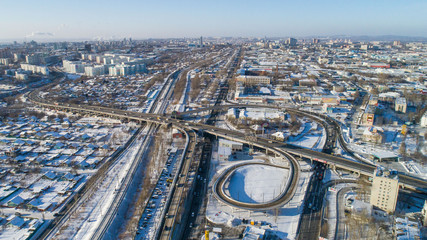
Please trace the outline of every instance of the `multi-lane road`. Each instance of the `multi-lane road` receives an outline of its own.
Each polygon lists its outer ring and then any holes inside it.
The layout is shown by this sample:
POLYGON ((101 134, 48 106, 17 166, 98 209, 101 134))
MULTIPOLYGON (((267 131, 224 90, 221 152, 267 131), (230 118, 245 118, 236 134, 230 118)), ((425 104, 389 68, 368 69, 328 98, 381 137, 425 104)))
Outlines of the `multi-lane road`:
MULTIPOLYGON (((231 206, 245 209, 256 210, 261 210, 274 209, 278 207, 282 206, 292 198, 294 192, 294 188, 296 187, 295 183, 298 178, 297 176, 292 177, 296 169, 299 172, 298 168, 295 169, 293 163, 291 163, 290 173, 289 175, 291 176, 290 180, 283 191, 276 197, 270 201, 259 203, 249 203, 243 202, 236 200, 228 195, 224 191, 225 185, 228 181, 230 176, 234 173, 236 169, 244 166, 251 165, 266 165, 281 168, 285 168, 280 166, 270 164, 262 163, 242 163, 234 165, 228 169, 224 170, 217 178, 213 186, 212 190, 215 196, 221 201, 231 206)), ((287 155, 288 159, 294 157, 287 155)), ((296 161, 295 159, 288 161, 296 161)), ((297 175, 299 173, 295 173, 297 175)))
MULTIPOLYGON (((340 157, 326 153, 318 152, 309 149, 305 149, 289 144, 273 141, 275 145, 290 153, 324 163, 325 163, 332 167, 342 168, 351 171, 368 176, 372 176, 376 168, 375 165, 365 162, 354 154, 347 148, 341 132, 339 124, 335 121, 327 116, 316 113, 310 113, 292 108, 287 108, 271 105, 260 105, 254 104, 250 105, 246 104, 230 104, 226 105, 221 105, 184 112, 180 115, 188 115, 213 110, 233 108, 243 108, 247 107, 254 108, 274 108, 295 113, 309 117, 310 115, 313 120, 317 121, 321 120, 322 125, 326 124, 327 129, 330 129, 337 133, 335 138, 332 134, 328 133, 328 138, 330 137, 327 142, 333 142, 334 138, 339 141, 343 149, 360 161, 359 162, 340 157)), ((399 182, 402 187, 407 187, 420 192, 427 192, 427 181, 416 176, 410 175, 406 173, 399 172, 399 182)), ((230 130, 219 130, 212 128, 217 133, 209 132, 215 135, 229 131, 230 130)), ((270 140, 266 144, 266 146, 271 146, 270 140)), ((257 141, 262 141, 262 138, 258 138, 257 141)))
MULTIPOLYGON (((236 131, 224 129, 207 124, 195 123, 178 119, 175 119, 168 115, 161 114, 133 112, 110 108, 84 105, 65 104, 52 102, 39 96, 37 90, 29 94, 29 99, 36 104, 55 109, 80 113, 87 113, 102 116, 134 121, 161 124, 172 124, 179 128, 202 132, 251 145, 281 154, 292 154, 298 156, 307 158, 324 163, 334 167, 341 168, 365 175, 372 176, 376 166, 362 162, 358 162, 325 153, 319 152, 264 138, 258 137, 249 138, 243 133, 236 131)), ((177 220, 176 216, 181 203, 179 198, 184 195, 179 189, 173 194, 163 226, 162 239, 169 239, 172 233, 177 220)), ((410 188, 422 192, 427 192, 427 181, 411 176, 400 174, 400 184, 404 187, 410 188)), ((290 199, 295 189, 292 188, 298 179, 298 172, 297 165, 292 164, 293 168, 293 172, 287 194, 283 196, 286 199, 290 199)), ((231 107, 267 107, 256 105, 221 105, 206 109, 202 109, 186 113, 193 113, 217 109, 218 110, 231 107)), ((182 186, 189 181, 186 169, 186 165, 184 165, 184 175, 180 175, 179 179, 176 180, 178 186, 182 186)), ((338 131, 337 126, 333 126, 331 130, 338 131)), ((308 113, 298 112, 302 115, 308 113)), ((298 111, 295 108, 291 111, 298 111)), ((187 166, 191 165, 188 162, 187 166)), ((184 191, 184 186, 181 190, 184 191)))
MULTIPOLYGON (((100 224, 91 238, 92 239, 103 239, 107 233, 112 224, 113 220, 116 218, 119 211, 122 203, 126 196, 130 196, 129 190, 131 183, 136 176, 136 171, 142 162, 144 153, 145 153, 150 145, 151 138, 147 137, 140 148, 137 155, 125 177, 115 198, 112 204, 109 208, 106 215, 103 218, 100 224)), ((161 114, 165 113, 167 107, 171 96, 173 87, 180 70, 177 70, 169 75, 159 94, 151 106, 149 113, 154 113, 161 114)), ((147 136, 150 136, 157 131, 157 125, 152 124, 148 124, 147 129, 147 136)), ((111 231, 115 232, 114 230, 111 231)))
MULTIPOLYGON (((377 166, 365 163, 353 161, 348 159, 299 147, 265 138, 257 137, 250 139, 243 133, 237 131, 224 129, 210 125, 185 121, 179 119, 175 119, 170 116, 165 116, 156 114, 132 112, 118 109, 81 105, 52 103, 45 99, 38 97, 35 91, 28 96, 30 100, 39 105, 65 111, 72 111, 80 113, 86 113, 114 118, 123 119, 140 122, 147 122, 159 124, 172 124, 185 129, 192 129, 198 131, 205 132, 213 135, 263 148, 273 148, 282 150, 295 155, 322 162, 332 166, 360 173, 365 175, 372 176, 377 166)), ((427 181, 413 176, 402 174, 400 176, 400 184, 418 191, 427 192, 427 181)), ((255 105, 235 105, 235 107, 240 106, 257 106, 255 105)), ((224 105, 224 107, 229 107, 229 105, 224 105)))

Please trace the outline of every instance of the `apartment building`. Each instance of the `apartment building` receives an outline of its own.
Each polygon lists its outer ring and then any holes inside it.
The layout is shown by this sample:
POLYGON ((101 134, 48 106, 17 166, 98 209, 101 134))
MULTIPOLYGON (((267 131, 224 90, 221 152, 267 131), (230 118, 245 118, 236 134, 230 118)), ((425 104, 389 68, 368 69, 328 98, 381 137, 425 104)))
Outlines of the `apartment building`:
POLYGON ((373 180, 372 184, 370 202, 372 205, 377 207, 389 213, 393 213, 395 210, 397 201, 399 186, 398 176, 392 172, 379 169, 375 171, 373 180))

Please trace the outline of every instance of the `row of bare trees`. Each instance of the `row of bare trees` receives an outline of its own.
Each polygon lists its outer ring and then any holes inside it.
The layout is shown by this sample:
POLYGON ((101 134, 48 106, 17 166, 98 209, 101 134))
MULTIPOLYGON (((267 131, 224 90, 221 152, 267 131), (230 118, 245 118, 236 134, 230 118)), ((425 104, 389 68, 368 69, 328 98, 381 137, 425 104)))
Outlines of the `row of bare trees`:
POLYGON ((135 194, 135 197, 131 206, 135 206, 128 209, 126 216, 125 223, 120 231, 121 232, 119 236, 120 239, 133 239, 136 234, 136 230, 138 226, 140 217, 141 217, 149 199, 150 194, 153 190, 155 186, 156 182, 167 159, 166 148, 171 144, 171 139, 167 138, 167 134, 168 129, 161 128, 157 133, 154 139, 154 146, 150 149, 152 149, 147 156, 148 162, 146 167, 139 173, 143 180, 140 186, 135 194))
POLYGON ((174 101, 175 105, 181 98, 183 94, 186 84, 188 70, 185 71, 184 70, 177 81, 176 81, 174 90, 173 91, 174 101))
POLYGON ((201 83, 202 79, 199 74, 196 74, 191 80, 191 86, 190 97, 192 101, 196 99, 198 96, 200 92, 201 88, 201 83))
POLYGON ((144 92, 145 92, 152 88, 156 83, 160 83, 163 82, 164 78, 166 78, 167 77, 169 73, 168 72, 165 72, 158 74, 152 77, 149 82, 144 85, 144 92))

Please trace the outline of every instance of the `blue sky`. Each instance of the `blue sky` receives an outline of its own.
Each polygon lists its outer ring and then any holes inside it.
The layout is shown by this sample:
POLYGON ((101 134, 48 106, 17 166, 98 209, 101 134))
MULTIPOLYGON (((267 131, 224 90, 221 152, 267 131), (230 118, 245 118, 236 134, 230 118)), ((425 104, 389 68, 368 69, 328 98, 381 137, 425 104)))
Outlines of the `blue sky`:
POLYGON ((1 11, 0 18, 0 38, 18 40, 44 38, 76 39, 81 38, 92 39, 98 37, 107 39, 111 37, 131 37, 135 39, 147 38, 178 37, 218 36, 247 37, 275 37, 321 35, 386 35, 427 36, 427 0, 296 0, 292 1, 284 0, 245 0, 213 0, 209 1, 199 0, 124 0, 120 1, 100 0, 0 0, 1 11))

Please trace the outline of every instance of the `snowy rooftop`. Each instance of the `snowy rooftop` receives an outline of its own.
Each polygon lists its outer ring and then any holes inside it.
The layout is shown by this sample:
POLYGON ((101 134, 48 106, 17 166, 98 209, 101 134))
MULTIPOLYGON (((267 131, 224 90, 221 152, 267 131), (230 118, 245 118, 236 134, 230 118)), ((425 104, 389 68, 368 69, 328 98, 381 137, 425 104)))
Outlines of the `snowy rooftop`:
POLYGON ((381 98, 389 97, 393 98, 397 98, 401 95, 397 92, 387 92, 385 93, 380 93, 379 96, 381 98))
POLYGON ((376 152, 371 155, 373 155, 381 159, 388 158, 394 158, 398 157, 395 153, 388 151, 379 150, 377 151, 376 152))

